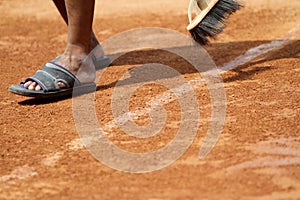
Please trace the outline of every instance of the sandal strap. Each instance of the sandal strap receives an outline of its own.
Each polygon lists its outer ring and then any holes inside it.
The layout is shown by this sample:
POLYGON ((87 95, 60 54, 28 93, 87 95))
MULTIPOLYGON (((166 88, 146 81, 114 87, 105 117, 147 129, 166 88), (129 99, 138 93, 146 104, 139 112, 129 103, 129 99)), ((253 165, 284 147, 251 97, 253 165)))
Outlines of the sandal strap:
POLYGON ((80 82, 76 76, 68 70, 61 66, 57 64, 52 62, 47 62, 41 69, 36 72, 33 76, 26 79, 25 82, 29 81, 33 81, 40 85, 44 92, 45 91, 53 91, 58 90, 60 89, 58 85, 59 82, 66 84, 67 88, 71 88, 75 85, 79 85, 81 83, 80 82))

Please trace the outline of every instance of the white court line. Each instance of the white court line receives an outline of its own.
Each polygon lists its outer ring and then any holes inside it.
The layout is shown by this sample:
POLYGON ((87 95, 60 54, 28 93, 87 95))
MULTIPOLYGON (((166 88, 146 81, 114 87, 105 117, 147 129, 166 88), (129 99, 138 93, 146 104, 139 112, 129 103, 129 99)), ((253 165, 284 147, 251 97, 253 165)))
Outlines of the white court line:
POLYGON ((8 185, 13 185, 15 184, 17 180, 22 180, 38 175, 38 173, 34 171, 34 168, 27 166, 29 165, 23 165, 25 166, 18 167, 13 170, 10 174, 6 175, 0 177, 0 186, 1 184, 1 183, 5 183, 4 187, 8 187, 8 185))
POLYGON ((289 31, 287 35, 281 39, 275 40, 268 43, 266 43, 250 49, 244 54, 238 57, 230 62, 225 64, 219 68, 220 72, 224 73, 237 67, 244 64, 248 63, 248 62, 257 58, 264 54, 265 54, 274 50, 282 47, 290 43, 292 39, 296 39, 299 35, 300 26, 300 22, 299 22, 296 27, 289 31))
MULTIPOLYGON (((286 45, 292 40, 297 38, 299 36, 300 26, 300 22, 297 26, 290 31, 288 33, 284 38, 277 40, 272 41, 268 43, 260 45, 256 47, 249 49, 246 53, 230 62, 218 68, 221 74, 238 67, 241 65, 248 63, 248 62, 276 49, 281 48, 286 45)), ((37 175, 37 174, 32 167, 24 166, 23 167, 19 167, 12 171, 11 174, 2 176, 0 178, 0 182, 5 182, 13 180, 15 181, 19 180, 23 180, 37 175), (21 171, 21 173, 18 172, 21 171)), ((116 119, 109 122, 105 125, 103 129, 108 131, 113 129, 118 126, 114 121, 124 122, 129 121, 131 117, 133 117, 144 114, 147 114, 147 110, 136 110, 138 111, 130 112, 126 113, 116 119)), ((164 105, 176 100, 175 95, 169 91, 166 92, 147 103, 149 105, 164 105)), ((191 91, 186 86, 186 84, 191 84, 194 89, 200 87, 204 84, 204 80, 200 78, 196 78, 196 79, 188 81, 189 82, 183 85, 173 89, 178 91, 181 96, 191 91)), ((48 167, 54 166, 59 160, 63 156, 64 152, 60 151, 53 153, 49 154, 46 158, 42 160, 41 164, 48 167)), ((80 138, 72 141, 66 144, 69 149, 75 151, 83 148, 80 138)))
MULTIPOLYGON (((228 71, 238 67, 267 53, 282 47, 288 44, 299 35, 300 27, 300 22, 296 27, 289 31, 287 35, 283 38, 269 42, 250 49, 245 53, 241 56, 238 57, 232 61, 218 68, 220 74, 226 73, 228 71)), ((121 116, 117 117, 116 119, 112 120, 104 125, 103 130, 108 132, 114 128, 118 127, 115 121, 119 123, 123 123, 128 122, 131 118, 135 118, 137 116, 143 115, 148 113, 146 108, 142 110, 137 110, 130 112, 125 113, 121 116)), ((157 105, 165 105, 176 100, 176 96, 169 90, 158 96, 152 100, 146 103, 149 107, 157 105)), ((191 80, 184 84, 176 88, 173 88, 173 90, 176 90, 178 95, 183 95, 191 91, 189 85, 192 85, 194 90, 195 89, 200 87, 206 82, 200 78, 195 79, 191 80)), ((74 142, 70 142, 78 146, 78 142, 74 142)))

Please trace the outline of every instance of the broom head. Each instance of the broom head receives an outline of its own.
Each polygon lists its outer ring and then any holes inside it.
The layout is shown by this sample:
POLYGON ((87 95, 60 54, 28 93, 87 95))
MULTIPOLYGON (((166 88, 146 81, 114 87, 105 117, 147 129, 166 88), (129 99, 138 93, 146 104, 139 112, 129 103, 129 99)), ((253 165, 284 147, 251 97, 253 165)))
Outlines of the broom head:
POLYGON ((192 36, 195 40, 201 44, 208 44, 208 37, 215 38, 218 34, 222 32, 225 27, 225 21, 230 15, 236 11, 241 8, 241 4, 235 0, 212 0, 208 3, 204 0, 190 0, 188 12, 188 16, 190 24, 187 26, 187 30, 189 30, 192 36), (193 14, 194 12, 196 15, 193 19, 193 14))

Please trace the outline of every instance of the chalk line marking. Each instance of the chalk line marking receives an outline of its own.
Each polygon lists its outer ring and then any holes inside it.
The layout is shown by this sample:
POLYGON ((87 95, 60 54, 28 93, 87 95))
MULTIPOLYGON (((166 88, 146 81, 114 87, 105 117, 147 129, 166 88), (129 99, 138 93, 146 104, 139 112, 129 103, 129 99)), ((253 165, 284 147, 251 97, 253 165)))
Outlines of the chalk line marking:
POLYGON ((268 43, 263 44, 253 48, 249 49, 245 54, 238 57, 230 62, 225 64, 219 68, 220 72, 224 73, 246 63, 259 57, 262 55, 277 49, 281 48, 286 45, 290 43, 293 39, 296 39, 299 35, 300 25, 300 21, 297 26, 290 30, 286 36, 281 39, 275 40, 268 43))
POLYGON ((25 166, 18 167, 13 170, 10 174, 6 175, 0 177, 0 184, 3 183, 5 183, 5 186, 3 187, 8 187, 8 185, 12 185, 16 184, 16 181, 21 180, 22 180, 38 175, 37 171, 36 173, 34 169, 34 168, 27 166, 29 165, 23 165, 25 166))
POLYGON ((49 154, 46 158, 42 160, 42 164, 46 166, 50 166, 53 167, 59 160, 63 155, 65 153, 61 152, 57 152, 49 154))
POLYGON ((246 146, 246 150, 252 151, 255 154, 261 156, 256 159, 249 161, 245 161, 240 163, 234 164, 225 168, 224 167, 218 171, 212 174, 217 176, 223 173, 232 173, 248 169, 255 169, 272 167, 276 167, 296 165, 300 165, 300 157, 299 144, 300 142, 298 137, 290 137, 288 138, 284 138, 272 139, 265 141, 260 142, 254 145, 250 145, 246 146), (285 156, 283 158, 277 156, 285 156))
MULTIPOLYGON (((300 27, 300 23, 295 27, 289 31, 287 35, 281 39, 271 41, 271 42, 260 45, 256 47, 250 49, 245 53, 241 56, 238 57, 232 61, 218 68, 220 74, 226 73, 228 71, 238 67, 265 54, 277 49, 281 48, 286 45, 290 43, 294 39, 296 39, 299 35, 300 27)), ((142 115, 149 113, 149 109, 137 109, 130 112, 125 113, 117 118, 105 124, 103 128, 104 132, 109 132, 118 126, 116 122, 123 123, 128 122, 131 118, 135 118, 142 115)), ((172 102, 176 100, 176 96, 169 90, 162 94, 157 96, 145 104, 150 108, 154 106, 161 105, 165 105, 172 102)), ((189 92, 191 92, 188 86, 189 84, 193 86, 193 90, 199 88, 205 84, 204 80, 200 78, 196 78, 191 80, 184 84, 178 87, 173 89, 177 91, 179 95, 183 95, 189 92)), ((73 150, 77 150, 85 147, 79 144, 81 139, 76 139, 68 144, 69 148, 73 150)))

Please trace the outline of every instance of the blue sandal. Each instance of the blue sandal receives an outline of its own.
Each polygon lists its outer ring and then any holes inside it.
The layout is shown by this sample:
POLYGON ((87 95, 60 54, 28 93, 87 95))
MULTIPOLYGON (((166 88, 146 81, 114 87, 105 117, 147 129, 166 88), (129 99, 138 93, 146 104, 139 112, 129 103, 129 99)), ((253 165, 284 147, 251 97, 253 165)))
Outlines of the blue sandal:
POLYGON ((52 62, 48 62, 39 70, 31 77, 28 78, 23 82, 17 85, 10 86, 9 91, 16 94, 26 96, 40 98, 54 98, 66 96, 71 96, 74 90, 76 89, 76 94, 80 94, 92 92, 96 90, 96 85, 94 82, 86 83, 81 83, 75 75, 68 70, 61 66, 52 62), (33 81, 37 83, 42 89, 37 91, 28 89, 23 86, 28 81, 33 81), (64 83, 68 87, 64 88, 60 88, 57 84, 60 82, 64 83))

